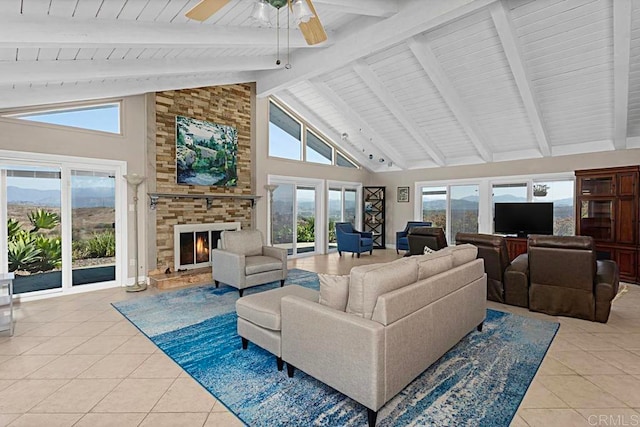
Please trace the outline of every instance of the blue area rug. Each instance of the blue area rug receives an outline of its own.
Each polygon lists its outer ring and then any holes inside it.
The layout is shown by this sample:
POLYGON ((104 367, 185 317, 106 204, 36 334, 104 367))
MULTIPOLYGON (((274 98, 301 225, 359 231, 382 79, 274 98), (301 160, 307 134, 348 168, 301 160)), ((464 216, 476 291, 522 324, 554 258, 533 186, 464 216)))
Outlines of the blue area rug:
MULTIPOLYGON (((219 290, 212 286, 195 287, 112 304, 161 349, 243 421, 250 426, 311 426, 367 426, 366 411, 361 405, 300 371, 290 380, 284 372, 277 371, 274 356, 252 344, 243 352, 236 331, 235 301, 238 297, 237 289, 221 285, 219 290)), ((472 332, 390 401, 379 412, 377 426, 508 426, 560 325, 488 309, 483 332, 472 332)), ((319 289, 316 273, 294 269, 289 272, 288 282, 319 289)), ((275 283, 247 289, 244 294, 261 292, 280 285, 275 283)))

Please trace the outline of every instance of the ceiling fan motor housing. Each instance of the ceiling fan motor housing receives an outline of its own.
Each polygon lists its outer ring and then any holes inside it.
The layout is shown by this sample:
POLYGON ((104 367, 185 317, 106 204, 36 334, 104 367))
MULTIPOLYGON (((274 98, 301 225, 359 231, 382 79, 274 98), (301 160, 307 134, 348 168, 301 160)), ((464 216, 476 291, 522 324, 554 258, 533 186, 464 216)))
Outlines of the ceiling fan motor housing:
POLYGON ((277 9, 279 9, 282 7, 286 6, 288 2, 288 0, 267 0, 267 1, 269 4, 277 9))

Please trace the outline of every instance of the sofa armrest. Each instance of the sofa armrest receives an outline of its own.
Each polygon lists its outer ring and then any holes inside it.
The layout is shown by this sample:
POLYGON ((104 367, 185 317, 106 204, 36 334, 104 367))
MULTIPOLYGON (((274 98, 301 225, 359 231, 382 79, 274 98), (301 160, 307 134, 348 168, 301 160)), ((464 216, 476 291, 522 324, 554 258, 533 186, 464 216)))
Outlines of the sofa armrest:
POLYGON ((371 238, 373 237, 373 233, 371 232, 366 232, 362 231, 364 232, 359 232, 360 236, 366 238, 371 238))
POLYGON ((595 286, 595 295, 596 301, 610 301, 614 298, 618 291, 619 283, 619 274, 617 265, 614 261, 606 260, 600 260, 596 262, 597 268, 595 286))
POLYGON ((351 248, 358 248, 359 246, 360 234, 358 233, 340 233, 340 237, 337 237, 337 240, 342 242, 344 244, 351 248))
POLYGON ((287 264, 287 249, 270 246, 262 246, 262 252, 264 256, 269 256, 281 260, 283 263, 283 268, 286 268, 287 264))
POLYGON ((370 409, 377 410, 384 404, 384 361, 384 326, 374 321, 342 312, 323 305, 293 296, 286 296, 281 299, 282 359, 290 364, 352 398, 370 409))
POLYGON ((239 254, 218 249, 213 249, 211 254, 213 279, 231 285, 245 285, 246 270, 245 255, 239 254))
POLYGON ((513 260, 511 264, 505 269, 504 276, 504 301, 506 304, 524 307, 528 307, 529 274, 528 255, 526 254, 521 254, 513 260))
POLYGON ((396 234, 396 243, 400 238, 404 237, 407 237, 408 233, 408 231, 397 231, 396 234))

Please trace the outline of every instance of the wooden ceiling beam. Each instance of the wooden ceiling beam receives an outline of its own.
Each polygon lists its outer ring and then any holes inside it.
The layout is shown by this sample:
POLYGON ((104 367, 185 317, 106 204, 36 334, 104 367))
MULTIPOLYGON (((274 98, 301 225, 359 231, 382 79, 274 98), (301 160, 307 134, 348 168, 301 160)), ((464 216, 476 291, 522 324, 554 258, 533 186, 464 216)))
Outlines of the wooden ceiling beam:
POLYGON ((257 84, 257 95, 261 97, 269 95, 298 82, 311 79, 344 66, 356 60, 397 44, 412 36, 434 29, 452 21, 476 12, 497 0, 413 0, 400 3, 400 11, 396 14, 356 32, 348 32, 343 36, 336 35, 334 45, 322 50, 297 52, 292 62, 293 66, 290 70, 260 72, 257 84))
POLYGON ((492 161, 492 156, 483 137, 480 129, 454 87, 439 64, 438 60, 428 44, 423 40, 419 41, 415 38, 411 38, 406 43, 419 63, 442 97, 445 102, 456 118, 464 130, 480 156, 486 162, 492 161))
POLYGON ((362 61, 357 61, 353 67, 354 70, 374 94, 381 100, 383 104, 413 138, 418 144, 438 166, 444 166, 446 163, 444 156, 425 132, 411 119, 409 114, 406 110, 400 103, 389 91, 371 69, 362 61))
POLYGON ((502 1, 494 3, 490 7, 491 15, 503 48, 506 57, 509 64, 534 133, 542 156, 547 157, 551 155, 551 145, 549 136, 545 125, 541 107, 537 99, 519 40, 509 13, 507 5, 502 1))
MULTIPOLYGON (((375 150, 381 153, 386 159, 391 161, 401 169, 407 169, 407 165, 402 156, 393 148, 392 144, 384 144, 385 139, 358 113, 343 100, 326 82, 314 82, 309 83, 313 88, 325 101, 330 103, 342 115, 357 128, 362 129, 362 133, 371 137, 367 142, 375 150)), ((354 140, 358 137, 353 134, 350 139, 354 140)))
POLYGON ((240 73, 223 73, 218 75, 204 76, 196 76, 190 75, 143 79, 132 79, 116 81, 111 80, 61 84, 39 85, 12 88, 5 86, 0 87, 1 96, 0 101, 0 109, 9 109, 19 107, 42 105, 65 102, 81 101, 138 95, 150 92, 185 89, 189 88, 244 83, 255 81, 254 73, 244 72, 240 73))
MULTIPOLYGON (((272 28, 230 27, 189 23, 169 23, 71 18, 64 18, 49 16, 10 15, 12 16, 0 16, 0 48, 144 48, 255 48, 264 47, 275 48, 276 30, 272 28)), ((295 30, 290 33, 290 47, 295 49, 302 48, 319 49, 308 45, 299 31, 295 30)), ((330 45, 328 40, 322 47, 330 45)))
POLYGON ((614 74, 614 133, 613 137, 615 149, 624 149, 628 148, 627 138, 628 116, 629 92, 630 57, 631 41, 631 25, 632 5, 631 0, 616 0, 613 2, 614 74))
POLYGON ((175 75, 196 74, 208 74, 226 72, 238 72, 278 68, 273 57, 217 57, 215 58, 200 58, 196 60, 178 59, 125 59, 113 60, 109 59, 93 60, 47 61, 0 61, 0 74, 4 83, 18 84, 23 83, 37 84, 58 81, 71 82, 108 79, 121 79, 147 77, 159 77, 175 75))
POLYGON ((314 5, 321 5, 334 10, 345 13, 386 18, 398 13, 398 0, 313 0, 314 5))

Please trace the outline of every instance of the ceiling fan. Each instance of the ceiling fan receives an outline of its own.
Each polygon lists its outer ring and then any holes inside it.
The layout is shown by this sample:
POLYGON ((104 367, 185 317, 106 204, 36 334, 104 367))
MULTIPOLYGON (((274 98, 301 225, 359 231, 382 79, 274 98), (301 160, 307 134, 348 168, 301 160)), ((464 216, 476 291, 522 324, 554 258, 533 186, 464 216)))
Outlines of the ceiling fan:
MULTIPOLYGON (((318 17, 311 0, 256 0, 257 2, 252 14, 262 18, 268 17, 268 12, 265 7, 271 6, 277 9, 287 5, 294 15, 294 20, 299 21, 298 25, 308 45, 314 45, 323 42, 328 39, 326 33, 318 17)), ((232 0, 202 0, 185 14, 187 17, 193 20, 204 21, 217 12, 232 0)))

